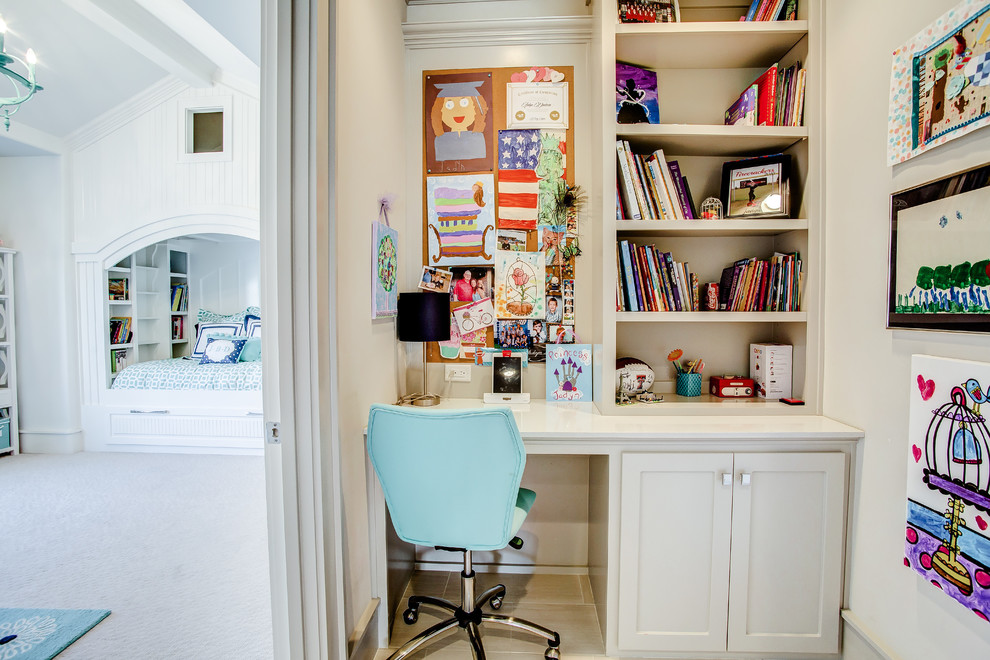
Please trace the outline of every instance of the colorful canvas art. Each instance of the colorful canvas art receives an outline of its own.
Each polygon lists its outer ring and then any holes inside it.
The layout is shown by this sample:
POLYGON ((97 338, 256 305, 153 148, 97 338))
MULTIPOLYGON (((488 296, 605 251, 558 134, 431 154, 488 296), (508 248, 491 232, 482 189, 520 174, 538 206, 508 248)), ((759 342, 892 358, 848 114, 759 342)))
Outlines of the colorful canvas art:
POLYGON ((429 265, 467 265, 492 264, 496 247, 494 211, 494 177, 490 174, 459 176, 427 177, 427 236, 429 265))
POLYGON ((392 317, 397 314, 397 231, 382 223, 372 222, 372 261, 373 277, 372 318, 392 317))
POLYGON ((546 398, 547 402, 558 401, 592 401, 592 346, 585 344, 573 344, 569 345, 546 345, 546 398))
POLYGON ((660 124, 658 97, 658 79, 655 71, 616 61, 616 109, 617 123, 624 124, 641 123, 660 124))
POLYGON ((496 271, 495 303, 498 319, 542 319, 545 314, 545 268, 543 254, 538 252, 507 252, 499 251, 496 255, 496 271))
POLYGON ((888 127, 888 165, 894 165, 990 123, 990 6, 980 0, 966 0, 919 33, 907 43, 894 51, 888 127))
POLYGON ((987 622, 990 615, 990 498, 990 431, 980 407, 990 399, 985 388, 990 382, 990 364, 916 355, 912 359, 908 448, 907 517, 904 564, 918 573, 928 582, 987 622))
POLYGON ((493 115, 492 110, 492 81, 490 72, 474 72, 437 75, 433 74, 424 76, 425 116, 429 118, 426 124, 426 164, 428 173, 480 171, 490 172, 492 168, 493 115))

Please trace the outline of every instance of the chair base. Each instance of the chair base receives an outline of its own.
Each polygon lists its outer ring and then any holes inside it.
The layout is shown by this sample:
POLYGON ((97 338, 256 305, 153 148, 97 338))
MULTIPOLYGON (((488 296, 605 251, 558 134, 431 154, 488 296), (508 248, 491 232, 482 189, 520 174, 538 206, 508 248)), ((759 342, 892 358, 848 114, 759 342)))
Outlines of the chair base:
POLYGON ((560 656, 560 638, 559 634, 535 623, 514 617, 482 612, 486 603, 496 610, 500 608, 506 592, 505 586, 500 584, 489 589, 474 599, 475 574, 470 567, 470 551, 465 551, 465 570, 461 574, 462 605, 458 606, 444 599, 427 596, 411 596, 403 616, 404 622, 409 625, 417 623, 420 606, 427 605, 451 612, 453 616, 429 628, 410 640, 390 656, 389 660, 402 660, 458 627, 466 629, 475 660, 485 660, 486 656, 479 629, 482 624, 489 624, 511 627, 531 633, 547 640, 548 647, 544 655, 547 660, 557 660, 560 656))

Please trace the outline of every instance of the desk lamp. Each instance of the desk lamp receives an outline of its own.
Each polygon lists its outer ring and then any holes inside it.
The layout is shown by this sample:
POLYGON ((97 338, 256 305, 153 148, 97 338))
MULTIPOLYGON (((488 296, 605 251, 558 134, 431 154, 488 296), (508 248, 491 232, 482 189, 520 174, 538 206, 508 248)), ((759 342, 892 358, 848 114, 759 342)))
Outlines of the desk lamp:
POLYGON ((427 342, 450 340, 450 318, 449 295, 441 293, 420 291, 403 293, 398 296, 397 309, 397 332, 399 341, 408 342, 423 342, 423 392, 410 394, 400 398, 398 404, 411 404, 417 406, 432 406, 439 403, 441 396, 428 393, 427 386, 427 342))

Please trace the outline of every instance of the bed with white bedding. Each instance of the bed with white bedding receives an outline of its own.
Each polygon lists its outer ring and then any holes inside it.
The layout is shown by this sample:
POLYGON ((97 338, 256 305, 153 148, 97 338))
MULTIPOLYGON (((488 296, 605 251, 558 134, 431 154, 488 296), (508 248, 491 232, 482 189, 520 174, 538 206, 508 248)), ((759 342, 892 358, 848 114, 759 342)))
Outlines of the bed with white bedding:
POLYGON ((201 364, 199 360, 180 358, 175 359, 150 361, 130 365, 118 374, 113 383, 112 390, 188 390, 211 391, 256 391, 262 389, 262 361, 240 362, 232 364, 201 364))

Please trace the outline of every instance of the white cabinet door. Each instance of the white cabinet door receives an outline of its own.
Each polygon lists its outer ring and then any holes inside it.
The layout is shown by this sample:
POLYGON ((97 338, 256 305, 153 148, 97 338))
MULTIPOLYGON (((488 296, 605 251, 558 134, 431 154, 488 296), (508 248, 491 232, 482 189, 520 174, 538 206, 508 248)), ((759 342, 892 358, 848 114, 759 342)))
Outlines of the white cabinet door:
POLYGON ((838 632, 843 554, 845 457, 842 453, 737 454, 735 458, 735 480, 733 500, 731 575, 729 587, 728 651, 834 653, 838 652, 838 632))
POLYGON ((707 454, 625 453, 622 458, 619 571, 618 646, 623 651, 725 651, 728 587, 730 519, 732 506, 732 454, 707 454))

